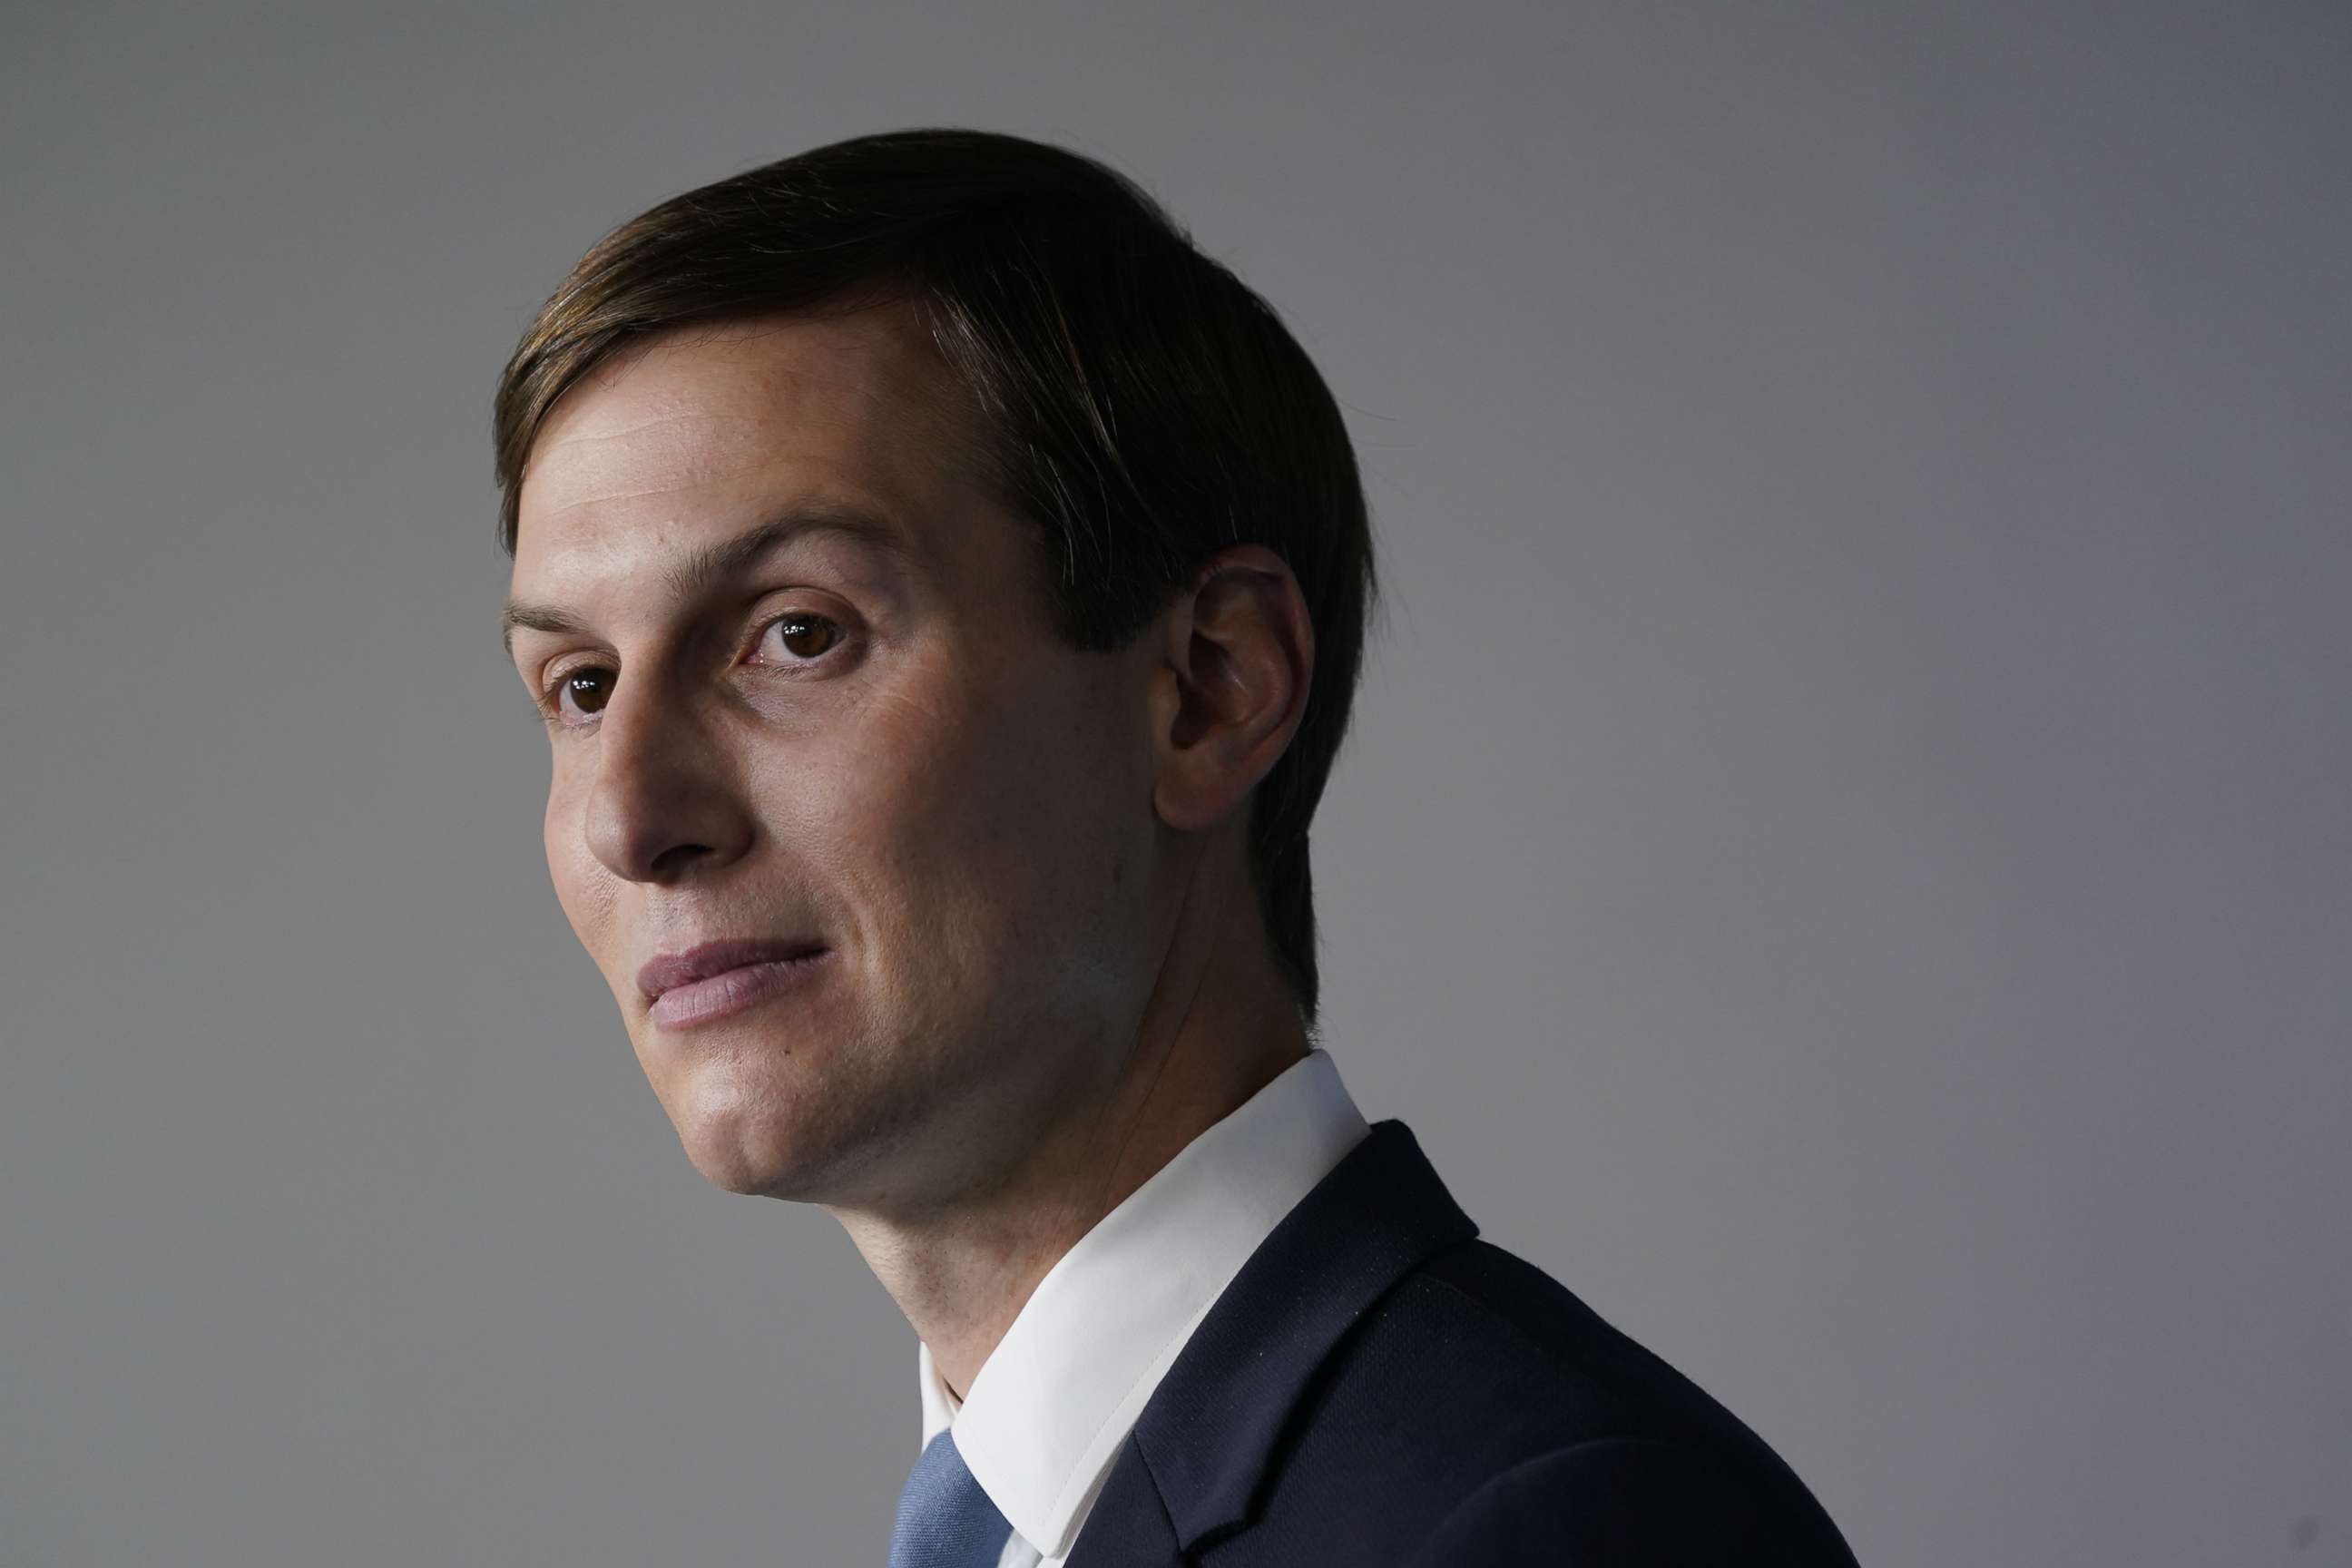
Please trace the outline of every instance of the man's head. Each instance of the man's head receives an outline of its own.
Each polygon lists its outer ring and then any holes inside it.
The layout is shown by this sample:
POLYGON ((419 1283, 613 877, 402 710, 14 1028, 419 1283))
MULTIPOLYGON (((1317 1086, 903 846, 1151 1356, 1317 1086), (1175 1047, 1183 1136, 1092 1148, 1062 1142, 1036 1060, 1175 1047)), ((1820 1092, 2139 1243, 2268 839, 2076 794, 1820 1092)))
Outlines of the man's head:
POLYGON ((725 1184, 797 1195, 878 1191, 880 1152, 911 1137, 983 1139, 983 1124, 1029 1124, 1097 1083, 1156 997, 1184 888, 1202 862, 1229 849, 1251 943, 1308 1020, 1318 999, 1306 831, 1346 724, 1373 574, 1362 499, 1344 426, 1318 375, 1268 309, 1116 174, 1074 154, 1003 136, 917 131, 825 147, 668 201, 600 242, 542 310, 509 363, 496 404, 503 541, 515 556, 516 664, 548 705, 555 741, 546 847, 564 910, 614 989, 653 1082, 704 1172, 725 1184), (767 966, 667 995, 647 961, 737 936, 779 941, 767 966))

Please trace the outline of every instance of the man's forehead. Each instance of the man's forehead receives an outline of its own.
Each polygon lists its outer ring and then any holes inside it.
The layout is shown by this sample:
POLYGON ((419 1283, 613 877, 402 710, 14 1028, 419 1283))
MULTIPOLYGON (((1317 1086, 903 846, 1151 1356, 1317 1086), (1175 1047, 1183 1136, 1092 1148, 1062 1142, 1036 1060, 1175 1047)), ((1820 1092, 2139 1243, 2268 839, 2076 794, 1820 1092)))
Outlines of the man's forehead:
POLYGON ((944 363, 903 308, 883 305, 840 316, 761 319, 676 329, 619 353, 568 390, 541 426, 524 471, 518 508, 524 533, 579 510, 724 493, 730 485, 785 468, 864 469, 919 481, 925 476, 907 471, 910 447, 940 457, 943 441, 961 446, 957 392, 944 363))
POLYGON ((1002 495, 988 450, 985 416, 910 309, 882 305, 847 315, 746 321, 671 331, 616 356, 570 389, 544 423, 521 481, 509 602, 547 613, 513 625, 593 618, 626 601, 641 607, 686 598, 674 584, 715 582, 782 543, 820 542, 835 574, 881 592, 885 583, 988 583, 1003 576, 993 552, 1007 549, 1024 583, 1034 575, 1036 535, 1002 495), (746 552, 755 535, 772 545, 746 552))

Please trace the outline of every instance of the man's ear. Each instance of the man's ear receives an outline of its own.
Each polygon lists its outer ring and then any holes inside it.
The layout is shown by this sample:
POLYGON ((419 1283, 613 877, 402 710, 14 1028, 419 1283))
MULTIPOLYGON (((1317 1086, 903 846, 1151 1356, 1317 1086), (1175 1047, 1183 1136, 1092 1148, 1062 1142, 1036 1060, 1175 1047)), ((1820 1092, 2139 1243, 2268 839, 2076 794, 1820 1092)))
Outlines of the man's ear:
POLYGON ((1197 832, 1216 825, 1241 805, 1289 744, 1306 708, 1316 654, 1311 619, 1294 574, 1279 555, 1261 545, 1239 545, 1223 550, 1205 562, 1162 615, 1160 668, 1154 674, 1152 736, 1156 754, 1154 807, 1160 819, 1174 829, 1197 832))

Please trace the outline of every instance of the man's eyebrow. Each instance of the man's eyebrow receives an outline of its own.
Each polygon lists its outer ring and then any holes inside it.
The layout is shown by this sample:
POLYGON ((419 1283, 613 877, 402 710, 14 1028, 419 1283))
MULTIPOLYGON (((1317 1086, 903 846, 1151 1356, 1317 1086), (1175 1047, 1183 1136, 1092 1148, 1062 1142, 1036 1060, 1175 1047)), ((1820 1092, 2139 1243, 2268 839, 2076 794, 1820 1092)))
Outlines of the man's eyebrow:
MULTIPOLYGON (((661 571, 664 585, 679 600, 698 597, 716 584, 740 574, 772 551, 795 539, 814 534, 834 534, 864 545, 907 566, 915 559, 907 540, 896 528, 866 513, 847 507, 801 507, 781 513, 731 539, 698 548, 661 571)), ((584 635, 591 629, 579 616, 561 607, 509 600, 501 613, 502 642, 510 658, 515 632, 525 629, 568 635, 584 635)))

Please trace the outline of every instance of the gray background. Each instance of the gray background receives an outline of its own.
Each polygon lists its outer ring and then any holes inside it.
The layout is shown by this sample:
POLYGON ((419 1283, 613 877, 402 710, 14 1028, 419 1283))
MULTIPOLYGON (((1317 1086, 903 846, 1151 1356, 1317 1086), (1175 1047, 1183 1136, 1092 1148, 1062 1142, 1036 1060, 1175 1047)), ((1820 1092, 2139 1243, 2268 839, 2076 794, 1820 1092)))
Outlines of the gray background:
POLYGON ((823 141, 904 123, 975 123, 1064 140, 1133 172, 1287 314, 1351 413, 1391 587, 1353 739, 1317 831, 1331 1047, 1369 1115, 1406 1117, 1473 1215, 1740 1411, 1791 1459, 1873 1564, 2352 1563, 2352 1002, 2347 238, 2352 16, 2344 6, 919 6, 916 5, 12 6, 5 62, 0 742, 0 1558, 11 1564, 817 1563, 877 1561, 917 1430, 913 1336, 824 1215, 715 1193, 689 1169, 549 889, 538 841, 545 741, 498 644, 487 398, 512 338, 580 249, 674 190, 823 141))

